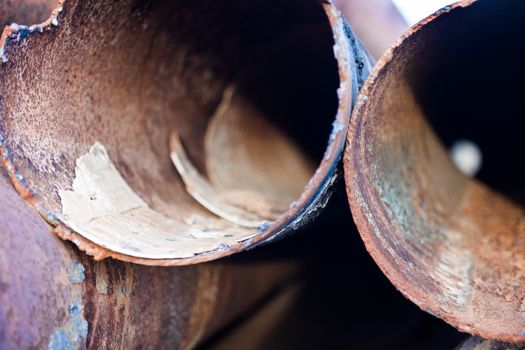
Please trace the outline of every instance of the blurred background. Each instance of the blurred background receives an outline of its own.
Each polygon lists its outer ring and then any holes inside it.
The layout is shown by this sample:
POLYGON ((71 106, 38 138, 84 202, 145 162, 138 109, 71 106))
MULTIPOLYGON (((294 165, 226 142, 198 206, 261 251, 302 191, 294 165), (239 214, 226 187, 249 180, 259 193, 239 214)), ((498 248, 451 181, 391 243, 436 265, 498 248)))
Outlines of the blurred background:
POLYGON ((409 26, 413 25, 441 8, 457 1, 449 0, 334 0, 334 2, 343 13, 354 30, 365 44, 375 58, 379 58, 389 45, 399 37, 409 26))
POLYGON ((458 1, 444 0, 392 0, 392 1, 398 10, 409 25, 412 25, 439 9, 458 1))

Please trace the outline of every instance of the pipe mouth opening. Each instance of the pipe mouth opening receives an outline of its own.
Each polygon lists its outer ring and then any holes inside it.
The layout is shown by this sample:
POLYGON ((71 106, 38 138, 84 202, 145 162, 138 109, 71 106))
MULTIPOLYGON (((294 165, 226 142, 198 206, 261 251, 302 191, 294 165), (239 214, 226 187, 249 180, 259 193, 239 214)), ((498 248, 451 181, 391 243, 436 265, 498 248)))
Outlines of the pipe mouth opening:
POLYGON ((525 138, 521 136, 525 125, 522 109, 523 82, 525 78, 525 68, 522 61, 525 50, 517 38, 525 36, 525 25, 521 12, 525 6, 507 4, 505 0, 502 4, 482 6, 475 15, 457 13, 454 28, 442 29, 433 46, 427 48, 428 52, 421 54, 421 61, 408 70, 407 76, 412 91, 426 119, 445 147, 469 153, 468 157, 473 159, 456 160, 456 165, 474 168, 474 176, 481 182, 523 206, 525 198, 525 163, 520 161, 522 152, 525 148, 525 138), (514 9, 514 14, 507 12, 514 9))
POLYGON ((417 26, 381 61, 373 74, 376 80, 368 83, 361 96, 362 105, 354 114, 349 135, 350 146, 346 157, 347 187, 354 217, 367 247, 386 274, 403 293, 420 306, 463 330, 491 338, 506 340, 525 340, 525 215, 523 196, 525 170, 521 154, 525 148, 521 99, 525 70, 521 61, 525 50, 517 38, 525 36, 525 23, 522 16, 525 5, 511 1, 480 1, 453 7, 417 26), (472 159, 452 159, 467 147, 471 157, 478 150, 483 160, 476 177, 464 175, 454 163, 468 166, 472 159))
POLYGON ((39 24, 45 21, 50 17, 53 10, 57 8, 61 1, 59 0, 13 0, 9 1, 4 1, 0 2, 0 27, 7 26, 14 24, 28 26, 39 24))
POLYGON ((6 50, 10 60, 2 67, 2 122, 0 126, 5 162, 20 192, 58 227, 56 231, 99 258, 110 256, 147 264, 180 264, 207 260, 242 250, 286 228, 310 203, 337 160, 344 138, 338 144, 329 136, 337 124, 342 131, 349 119, 346 95, 352 93, 346 70, 342 25, 332 6, 316 0, 259 1, 247 3, 235 0, 219 3, 210 0, 125 2, 72 0, 64 2, 58 26, 46 33, 28 37, 25 51, 17 49, 17 42, 10 42, 6 50), (346 93, 338 96, 339 88, 346 84, 346 93), (13 79, 21 73, 25 79, 13 79))

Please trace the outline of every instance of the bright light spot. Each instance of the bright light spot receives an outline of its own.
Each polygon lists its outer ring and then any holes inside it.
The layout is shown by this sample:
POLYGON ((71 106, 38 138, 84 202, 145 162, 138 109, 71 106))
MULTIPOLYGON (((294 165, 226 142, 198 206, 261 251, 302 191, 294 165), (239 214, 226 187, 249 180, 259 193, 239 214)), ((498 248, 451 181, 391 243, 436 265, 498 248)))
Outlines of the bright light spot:
POLYGON ((464 174, 470 177, 474 177, 478 173, 481 168, 482 164, 482 154, 480 148, 474 143, 468 140, 457 140, 452 146, 450 150, 451 157, 458 170, 464 174))
POLYGON ((440 9, 457 1, 451 0, 392 0, 398 9, 409 25, 413 25, 433 13, 440 9))

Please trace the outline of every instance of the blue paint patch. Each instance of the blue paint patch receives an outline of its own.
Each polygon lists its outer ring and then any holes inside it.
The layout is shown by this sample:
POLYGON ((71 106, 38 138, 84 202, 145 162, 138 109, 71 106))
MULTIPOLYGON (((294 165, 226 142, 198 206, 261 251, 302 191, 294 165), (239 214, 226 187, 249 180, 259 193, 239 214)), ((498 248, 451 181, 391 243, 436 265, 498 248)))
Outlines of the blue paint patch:
POLYGON ((75 344, 79 344, 84 341, 87 337, 88 331, 88 322, 84 318, 82 314, 82 306, 78 304, 72 304, 70 307, 70 311, 69 320, 68 324, 70 328, 70 337, 75 344))
POLYGON ((63 330, 57 330, 52 336, 48 345, 48 350, 74 350, 75 346, 71 340, 68 334, 63 330))
POLYGON ((49 213, 46 216, 46 220, 51 223, 55 223, 58 222, 58 218, 55 214, 49 213))
POLYGON ((30 30, 29 29, 25 27, 26 28, 21 28, 18 33, 18 38, 20 39, 24 39, 30 34, 30 30))
POLYGON ((80 309, 78 305, 74 304, 71 304, 69 310, 70 314, 73 314, 74 315, 79 313, 80 309))
POLYGON ((87 338, 89 326, 87 321, 83 318, 83 307, 80 301, 81 300, 80 296, 77 296, 76 301, 69 306, 69 313, 67 321, 65 325, 59 329, 56 330, 51 337, 48 346, 48 350, 73 350, 78 348, 82 348, 85 346, 85 342, 87 338))
POLYGON ((258 233, 262 233, 266 231, 271 225, 271 223, 267 221, 264 221, 262 224, 257 227, 257 231, 258 233))
POLYGON ((85 270, 84 266, 80 263, 76 261, 73 261, 67 268, 67 277, 70 283, 82 283, 85 279, 85 270))

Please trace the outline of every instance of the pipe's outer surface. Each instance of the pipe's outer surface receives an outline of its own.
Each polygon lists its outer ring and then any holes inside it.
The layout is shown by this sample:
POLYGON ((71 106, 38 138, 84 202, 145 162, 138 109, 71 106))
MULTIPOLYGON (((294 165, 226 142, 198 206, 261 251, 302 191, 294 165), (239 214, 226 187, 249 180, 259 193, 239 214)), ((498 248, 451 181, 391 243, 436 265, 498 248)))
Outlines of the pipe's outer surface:
POLYGON ((56 350, 84 348, 97 349, 189 349, 204 337, 240 314, 287 280, 298 270, 296 264, 284 261, 245 260, 177 268, 147 267, 111 260, 97 262, 51 233, 50 228, 39 216, 37 212, 22 200, 2 175, 0 184, 0 349, 46 348, 56 350))
MULTIPOLYGON (((126 2, 61 0, 48 20, 38 26, 7 26, 2 38, 1 54, 3 62, 0 79, 0 139, 4 164, 18 192, 37 209, 44 218, 56 228, 55 232, 99 260, 109 257, 146 265, 186 265, 212 260, 239 252, 303 227, 324 208, 332 192, 340 189, 341 159, 352 106, 371 67, 368 55, 337 10, 329 2, 317 3, 326 23, 326 29, 318 25, 320 14, 314 14, 315 24, 309 24, 310 18, 306 19, 302 30, 332 30, 330 37, 336 41, 333 50, 341 83, 333 92, 339 98, 337 112, 322 161, 302 194, 276 221, 264 224, 238 241, 218 241, 210 248, 196 249, 193 255, 175 253, 171 255, 139 254, 135 246, 113 250, 106 244, 80 235, 62 221, 59 192, 72 189, 75 173, 75 162, 98 141, 105 142, 110 157, 125 180, 137 194, 162 215, 190 220, 192 210, 199 216, 204 211, 189 199, 169 160, 167 135, 176 127, 196 146, 189 149, 190 155, 202 161, 199 141, 206 116, 217 102, 215 97, 223 82, 213 79, 213 69, 226 76, 235 74, 235 59, 239 52, 230 52, 212 38, 215 34, 225 35, 241 21, 231 20, 223 28, 195 34, 195 27, 202 31, 208 22, 216 19, 198 16, 195 9, 201 7, 205 14, 209 7, 206 1, 191 4, 148 1, 140 4, 130 0, 126 2), (164 16, 178 6, 177 18, 164 21, 154 16, 164 16), (170 28, 181 21, 189 27, 170 28), (168 121, 167 113, 179 114, 168 121), (199 57, 194 51, 208 53, 199 57), (185 94, 191 94, 195 99, 188 99, 185 94), (176 47, 173 40, 181 40, 176 47)), ((276 6, 273 2, 261 1, 263 13, 270 13, 274 21, 279 15, 279 6, 289 10, 295 6, 307 14, 315 1, 307 3, 290 0, 276 6)), ((223 8, 213 7, 222 16, 254 15, 240 3, 233 1, 223 8)), ((231 41, 227 35, 225 43, 233 45, 252 45, 238 30, 231 41)), ((279 26, 288 26, 289 18, 280 19, 279 26)))
POLYGON ((455 130, 454 122, 470 116, 476 121, 466 131, 483 130, 488 136, 484 145, 487 155, 497 149, 496 159, 514 154, 518 159, 521 149, 501 149, 497 147, 508 138, 504 130, 522 140, 521 131, 515 133, 518 114, 522 111, 521 98, 523 89, 522 46, 515 38, 525 32, 522 3, 517 1, 481 1, 464 1, 448 6, 414 26, 393 45, 379 61, 362 89, 352 116, 344 162, 347 193, 353 217, 366 248, 384 273, 401 292, 422 309, 444 320, 460 330, 489 339, 510 342, 525 342, 525 212, 520 202, 513 199, 523 181, 522 162, 514 158, 503 167, 491 170, 504 175, 503 181, 506 186, 513 175, 521 174, 517 186, 505 192, 489 181, 467 177, 456 169, 442 139, 448 130, 455 130), (488 67, 509 65, 509 73, 496 73, 488 67), (500 121, 500 115, 513 115, 507 122, 500 121), (434 125, 445 118, 446 122, 440 130, 434 125), (507 99, 509 92, 518 92, 515 98, 507 99), (490 98, 483 94, 490 91, 490 98))

